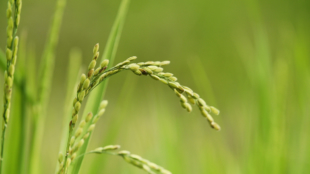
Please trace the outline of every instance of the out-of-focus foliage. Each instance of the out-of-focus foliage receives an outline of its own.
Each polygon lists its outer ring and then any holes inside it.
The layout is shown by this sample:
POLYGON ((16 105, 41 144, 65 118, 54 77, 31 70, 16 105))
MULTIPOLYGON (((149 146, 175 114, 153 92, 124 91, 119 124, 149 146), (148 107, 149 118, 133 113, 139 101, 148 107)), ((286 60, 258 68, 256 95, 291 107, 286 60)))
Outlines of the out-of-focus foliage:
MULTIPOLYGON (((111 144, 121 144, 123 148, 140 155, 162 166, 177 174, 234 173, 310 173, 309 125, 310 81, 310 1, 306 0, 261 0, 207 1, 203 0, 177 1, 132 0, 115 61, 119 62, 131 56, 137 56, 139 61, 156 60, 169 60, 173 63, 165 69, 180 78, 180 83, 190 86, 211 104, 222 110, 220 116, 215 118, 222 128, 219 133, 211 129, 206 120, 202 118, 197 110, 189 114, 179 107, 178 99, 165 86, 147 78, 139 78, 130 73, 124 73, 111 78, 105 99, 109 100, 106 115, 98 122, 88 149, 111 144)), ((117 11, 120 1, 104 0, 77 1, 69 0, 66 7, 58 45, 56 51, 55 71, 45 126, 45 134, 41 154, 44 158, 41 169, 43 173, 52 173, 55 169, 61 136, 63 111, 66 88, 66 74, 70 49, 77 46, 83 53, 83 62, 86 67, 91 56, 89 52, 94 44, 99 42, 104 47, 117 11)), ((19 31, 27 32, 27 43, 33 45, 31 55, 41 55, 47 32, 54 9, 55 1, 28 0, 23 2, 23 9, 19 31)), ((119 158, 103 155, 90 155, 85 157, 81 173, 116 173, 127 174, 143 172, 125 163, 119 158)), ((0 12, 0 49, 4 50, 6 42, 6 1, 0 1, 0 12)), ((14 130, 9 128, 7 138, 14 134, 14 130)), ((18 92, 14 92, 16 102, 19 103, 18 92)), ((12 125, 14 123, 14 112, 19 112, 13 107, 12 125)))

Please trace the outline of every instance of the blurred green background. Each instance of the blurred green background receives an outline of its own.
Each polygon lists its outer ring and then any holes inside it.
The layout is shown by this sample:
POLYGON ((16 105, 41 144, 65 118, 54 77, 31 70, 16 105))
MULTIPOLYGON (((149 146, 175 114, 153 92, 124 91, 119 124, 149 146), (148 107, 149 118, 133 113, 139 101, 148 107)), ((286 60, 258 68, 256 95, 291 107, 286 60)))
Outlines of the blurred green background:
MULTIPOLYGON (((123 72, 111 78, 105 99, 110 100, 106 114, 98 123, 90 144, 89 149, 110 144, 119 144, 125 149, 148 159, 164 167, 177 174, 189 174, 226 173, 230 174, 247 173, 310 173, 310 140, 309 135, 310 111, 309 107, 310 99, 310 0, 222 0, 218 1, 202 0, 180 1, 164 0, 132 0, 116 57, 115 63, 122 61, 131 56, 138 56, 138 61, 159 60, 170 60, 171 64, 164 69, 173 73, 179 78, 179 82, 190 87, 206 99, 207 103, 221 109, 221 114, 214 119, 223 127, 220 132, 212 130, 206 120, 201 117, 197 107, 190 115, 182 109, 176 96, 166 86, 146 77, 139 77, 129 72, 123 72)), ((72 48, 80 48, 83 54, 83 64, 87 66, 92 57, 92 49, 95 43, 100 43, 102 52, 117 12, 121 0, 98 0, 80 1, 68 0, 61 29, 59 41, 56 52, 56 63, 46 125, 42 153, 42 173, 53 173, 55 169, 61 136, 65 94, 66 90, 66 76, 69 53, 72 48)), ((41 55, 55 7, 56 0, 24 0, 19 33, 27 33, 27 44, 33 45, 38 62, 41 55)), ((105 155, 90 155, 85 158, 81 173, 124 174, 145 173, 116 157, 105 155)), ((0 48, 4 50, 6 42, 6 1, 0 1, 0 48)))

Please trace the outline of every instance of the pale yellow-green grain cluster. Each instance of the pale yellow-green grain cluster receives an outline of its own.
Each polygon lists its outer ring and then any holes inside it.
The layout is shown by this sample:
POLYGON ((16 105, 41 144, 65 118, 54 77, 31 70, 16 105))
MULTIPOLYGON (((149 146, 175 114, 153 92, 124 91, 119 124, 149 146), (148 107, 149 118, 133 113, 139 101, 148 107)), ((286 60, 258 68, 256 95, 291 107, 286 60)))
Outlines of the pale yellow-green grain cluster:
POLYGON ((79 125, 75 131, 74 135, 70 137, 69 146, 67 153, 65 157, 61 154, 58 159, 59 165, 59 173, 66 173, 71 163, 76 157, 79 150, 83 145, 86 140, 94 129, 96 123, 103 114, 108 103, 105 99, 101 103, 99 109, 99 111, 94 117, 92 113, 88 113, 85 119, 81 120, 79 124, 79 125), (87 123, 90 123, 90 127, 86 127, 87 123), (81 133, 86 132, 83 134, 81 133))
POLYGON ((76 131, 74 136, 72 136, 70 142, 69 155, 71 156, 71 160, 74 160, 79 149, 84 143, 94 129, 96 124, 100 117, 104 114, 106 106, 107 106, 108 102, 105 100, 103 100, 100 105, 99 111, 94 117, 92 113, 90 113, 88 114, 85 119, 80 122, 79 126, 76 131), (89 127, 86 127, 85 125, 90 122, 91 120, 91 123, 89 127), (76 140, 80 138, 80 139, 77 143, 76 140), (82 136, 80 135, 84 132, 85 132, 82 136))
POLYGON ((123 157, 124 160, 130 164, 131 164, 146 171, 147 173, 152 174, 158 173, 163 174, 171 174, 171 172, 158 165, 143 158, 138 155, 132 154, 128 151, 121 151, 117 154, 122 157, 123 157))
POLYGON ((85 96, 89 94, 89 93, 99 82, 100 78, 99 78, 101 73, 102 74, 106 69, 109 62, 108 60, 104 60, 96 69, 97 59, 99 56, 99 44, 96 44, 93 50, 93 58, 88 67, 88 71, 87 75, 83 74, 82 74, 80 82, 77 89, 77 95, 73 103, 73 109, 71 126, 74 127, 76 123, 78 118, 78 114, 81 107, 81 105, 85 96))
POLYGON ((107 145, 109 146, 101 147, 97 148, 89 152, 90 153, 94 153, 101 154, 107 152, 116 150, 120 149, 120 145, 107 145))
POLYGON ((13 1, 15 0, 9 0, 8 3, 7 11, 6 13, 8 21, 7 32, 7 45, 6 50, 7 68, 4 74, 5 81, 4 86, 4 106, 3 117, 5 126, 7 124, 9 120, 11 101, 12 90, 14 75, 17 56, 17 53, 19 40, 18 36, 16 36, 17 29, 19 25, 20 21, 20 16, 22 4, 22 0, 13 1))
POLYGON ((155 62, 151 61, 147 61, 149 62, 133 63, 132 63, 128 65, 124 65, 119 68, 124 69, 130 70, 137 75, 144 75, 148 76, 148 75, 154 79, 159 81, 169 86, 175 93, 180 99, 181 106, 189 112, 193 111, 192 110, 192 105, 191 107, 190 103, 197 106, 200 110, 202 115, 207 119, 211 127, 215 129, 216 130, 220 130, 220 126, 216 123, 211 115, 211 113, 218 115, 219 114, 219 110, 212 106, 207 105, 205 101, 196 93, 190 88, 182 85, 178 82, 177 81, 178 79, 171 73, 163 72, 163 70, 162 65, 167 65, 171 62, 167 61, 160 62, 158 61, 155 62))
MULTIPOLYGON (((178 79, 172 73, 164 72, 163 66, 170 64, 170 61, 151 61, 136 63, 131 62, 137 58, 135 57, 131 57, 126 60, 116 65, 108 70, 102 70, 102 66, 96 70, 94 76, 90 80, 90 85, 85 89, 86 95, 92 90, 99 84, 108 77, 120 72, 123 70, 131 70, 134 74, 139 75, 151 76, 150 77, 163 83, 170 87, 175 93, 179 97, 181 106, 189 112, 191 112, 192 108, 191 104, 195 105, 199 108, 201 113, 208 121, 211 127, 216 130, 220 130, 220 126, 216 123, 211 115, 211 113, 218 115, 219 114, 219 110, 212 106, 207 105, 204 99, 203 99, 189 87, 182 85, 177 81, 178 79)), ((101 64, 107 65, 105 61, 101 64)), ((90 64, 93 65, 93 63, 90 64)))
POLYGON ((99 51, 98 53, 99 48, 99 44, 96 44, 94 48, 93 57, 93 58, 90 64, 89 63, 88 71, 87 75, 83 74, 82 74, 81 78, 77 91, 77 95, 75 99, 74 98, 73 107, 74 107, 72 115, 72 127, 73 125, 73 128, 76 123, 78 118, 78 114, 81 107, 81 105, 85 96, 86 90, 89 86, 90 84, 90 80, 93 75, 96 64, 97 59, 99 56, 99 51))
POLYGON ((6 53, 7 65, 6 69, 4 73, 4 100, 3 119, 2 136, 1 140, 0 169, 0 174, 2 173, 2 168, 3 160, 2 162, 3 157, 5 140, 5 134, 8 122, 9 122, 11 103, 12 89, 13 85, 15 68, 17 57, 18 46, 19 40, 18 36, 16 36, 18 25, 19 27, 20 20, 20 16, 22 4, 22 0, 9 0, 6 14, 8 22, 7 29, 7 40, 6 53))
POLYGON ((107 145, 109 146, 101 147, 97 148, 85 154, 84 155, 93 153, 98 154, 106 153, 107 154, 119 156, 123 158, 124 160, 130 164, 142 169, 148 173, 151 174, 157 174, 155 173, 164 174, 171 174, 171 172, 164 168, 150 161, 145 159, 138 155, 132 154, 128 151, 125 150, 117 152, 118 153, 112 152, 119 149, 120 149, 120 145, 107 145))

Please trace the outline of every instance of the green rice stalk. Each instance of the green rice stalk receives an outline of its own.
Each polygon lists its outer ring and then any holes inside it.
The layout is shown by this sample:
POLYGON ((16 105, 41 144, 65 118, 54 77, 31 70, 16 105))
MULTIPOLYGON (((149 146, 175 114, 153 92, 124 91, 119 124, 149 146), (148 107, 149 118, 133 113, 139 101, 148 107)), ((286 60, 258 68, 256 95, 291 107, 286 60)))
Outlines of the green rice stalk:
MULTIPOLYGON (((114 60, 123 27, 125 20, 130 1, 131 0, 122 0, 117 16, 108 39, 101 61, 108 59, 110 63, 110 65, 113 65, 114 60)), ((92 93, 89 97, 85 107, 85 112, 89 112, 90 111, 94 113, 97 112, 98 108, 99 108, 100 102, 103 98, 106 90, 108 81, 105 81, 104 84, 99 87, 94 91, 92 93)), ((79 171, 83 161, 83 157, 81 157, 74 163, 72 169, 72 173, 77 174, 78 174, 79 171)), ((85 140, 85 144, 81 149, 80 155, 81 154, 85 153, 87 149, 89 138, 85 140)), ((89 126, 91 125, 86 125, 89 126)))
POLYGON ((172 75, 174 74, 163 72, 162 66, 167 65, 171 62, 169 61, 161 61, 163 62, 158 61, 152 62, 154 61, 135 63, 130 63, 137 58, 135 57, 130 57, 130 58, 103 72, 95 75, 91 78, 88 87, 84 90, 86 91, 85 96, 97 86, 107 78, 122 71, 126 70, 130 70, 135 74, 140 76, 143 75, 148 76, 163 83, 171 88, 176 94, 180 99, 181 106, 189 112, 191 112, 192 108, 189 102, 196 106, 200 109, 201 113, 209 122, 211 127, 217 130, 220 130, 220 126, 215 122, 210 113, 217 115, 219 115, 220 111, 214 107, 207 105, 205 101, 196 93, 188 87, 184 86, 177 82, 177 78, 172 75))
POLYGON ((12 159, 10 162, 11 165, 9 167, 16 170, 16 173, 20 173, 24 172, 23 167, 27 161, 25 156, 27 151, 26 146, 27 138, 27 104, 31 101, 27 100, 26 85, 26 75, 25 71, 26 65, 26 40, 27 34, 24 30, 21 33, 18 56, 18 63, 16 66, 16 72, 19 72, 21 81, 21 86, 15 90, 19 91, 19 97, 20 99, 18 103, 18 108, 19 112, 16 113, 16 110, 13 114, 14 122, 9 124, 14 128, 8 131, 12 132, 16 138, 10 140, 8 144, 10 147, 10 149, 6 150, 10 155, 12 159), (16 155, 13 155, 15 151, 16 155))
POLYGON ((17 1, 10 0, 8 1, 7 16, 8 21, 7 34, 7 44, 6 51, 7 65, 5 73, 4 94, 4 103, 3 120, 2 137, 1 141, 0 168, 0 173, 2 173, 3 157, 4 148, 5 140, 5 134, 8 122, 9 122, 10 111, 11 101, 13 82, 14 77, 15 67, 17 56, 18 45, 19 39, 16 35, 18 26, 19 26, 20 20, 20 16, 22 4, 21 0, 15 0, 17 1))
MULTIPOLYGON (((71 164, 72 160, 70 156, 73 155, 71 151, 76 148, 71 147, 75 141, 83 131, 85 124, 88 125, 86 130, 91 129, 94 124, 88 123, 82 123, 83 127, 79 127, 75 136, 72 136, 73 130, 78 118, 78 114, 83 100, 85 96, 86 96, 102 82, 109 77, 118 73, 125 70, 129 70, 139 76, 143 75, 148 76, 165 84, 175 91, 176 94, 180 99, 181 106, 189 112, 191 112, 192 108, 188 101, 195 105, 197 105, 200 110, 202 115, 207 119, 210 124, 210 126, 216 130, 220 130, 220 126, 215 122, 210 113, 215 113, 213 114, 219 115, 219 110, 212 106, 207 105, 205 101, 196 93, 188 87, 182 85, 176 81, 178 79, 171 73, 167 73, 163 72, 162 66, 170 64, 170 61, 154 61, 135 63, 130 63, 137 58, 135 57, 131 57, 124 61, 105 71, 108 64, 108 59, 104 60, 98 68, 94 71, 99 48, 98 43, 94 49, 94 57, 90 64, 88 69, 89 71, 87 76, 83 74, 77 89, 77 96, 74 100, 73 105, 73 110, 72 119, 69 125, 69 135, 67 143, 67 148, 64 162, 65 161, 63 169, 60 173, 66 173, 68 167, 67 164, 71 164)), ((78 142, 84 144, 85 140, 89 140, 89 134, 91 134, 91 130, 86 132, 88 136, 79 140, 78 142)), ((79 149, 82 145, 78 144, 79 149)), ((94 118, 90 118, 93 122, 94 118)), ((74 153, 77 151, 72 152, 74 153)))
MULTIPOLYGON (((90 85, 90 80, 92 79, 97 60, 99 56, 99 44, 97 44, 94 46, 93 53, 93 58, 88 68, 88 72, 87 75, 83 74, 82 75, 80 81, 77 88, 76 97, 74 98, 73 105, 72 117, 69 126, 69 134, 66 146, 65 160, 63 161, 67 161, 68 157, 70 154, 70 143, 74 128, 78 119, 79 112, 85 96, 86 96, 87 92, 87 90, 86 90, 90 85)), ((63 169, 64 167, 64 170, 62 172, 66 173, 67 166, 65 162, 63 169)), ((106 64, 105 67, 100 67, 100 71, 104 71, 106 68, 106 64)))
POLYGON ((29 167, 30 166, 29 162, 29 152, 31 139, 32 137, 31 132, 33 117, 31 117, 33 114, 34 99, 36 98, 37 86, 36 87, 37 83, 36 60, 35 47, 33 43, 30 43, 27 47, 27 52, 25 66, 25 72, 27 72, 27 74, 24 79, 25 85, 23 91, 23 95, 24 99, 26 96, 26 113, 27 111, 25 118, 26 129, 25 134, 27 134, 25 145, 23 145, 24 150, 23 161, 23 165, 21 169, 22 173, 28 173, 29 167))
POLYGON ((108 102, 105 100, 101 102, 100 107, 98 112, 94 117, 91 112, 87 114, 87 116, 80 123, 78 127, 75 132, 75 134, 68 138, 68 147, 65 155, 64 160, 59 160, 59 164, 60 168, 59 167, 58 173, 62 174, 67 172, 69 168, 71 163, 76 157, 79 150, 83 145, 85 141, 93 131, 97 122, 102 115, 104 114, 106 106, 107 106, 108 102), (91 125, 91 126, 87 128, 84 126, 88 123, 92 124, 91 125), (67 161, 71 161, 68 164, 67 161), (85 132, 83 135, 81 133, 85 132))

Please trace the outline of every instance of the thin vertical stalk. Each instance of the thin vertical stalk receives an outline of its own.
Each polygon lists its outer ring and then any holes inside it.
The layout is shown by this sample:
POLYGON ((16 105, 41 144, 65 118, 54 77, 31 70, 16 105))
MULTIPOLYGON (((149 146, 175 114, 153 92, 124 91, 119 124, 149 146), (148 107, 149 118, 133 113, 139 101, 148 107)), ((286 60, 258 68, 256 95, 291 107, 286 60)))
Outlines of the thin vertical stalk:
POLYGON ((39 84, 39 92, 36 106, 36 110, 37 110, 34 114, 34 126, 33 137, 31 145, 30 164, 30 173, 33 174, 39 173, 40 154, 42 141, 44 133, 44 126, 46 115, 46 111, 49 98, 50 90, 52 82, 52 76, 54 68, 54 59, 55 49, 57 45, 59 36, 59 32, 62 20, 64 8, 65 6, 66 0, 58 0, 56 6, 56 10, 53 19, 49 34, 49 37, 45 46, 44 52, 43 54, 42 61, 39 74, 41 75, 39 84))
POLYGON ((6 51, 7 65, 7 69, 5 72, 4 94, 4 101, 3 122, 3 126, 1 142, 0 166, 0 174, 1 174, 3 169, 2 168, 4 159, 3 158, 4 149, 5 141, 5 133, 7 128, 8 120, 9 122, 10 110, 11 102, 12 90, 14 75, 14 71, 16 63, 17 56, 17 52, 19 39, 16 35, 18 26, 19 26, 21 9, 21 0, 10 0, 8 1, 7 16, 8 21, 7 34, 7 46, 6 51))
POLYGON ((27 135, 27 120, 26 122, 27 116, 27 105, 30 101, 27 100, 26 87, 26 77, 25 73, 26 63, 26 41, 27 35, 25 31, 24 30, 21 34, 21 40, 19 46, 19 52, 18 56, 19 58, 19 62, 17 65, 17 72, 20 72, 20 80, 21 85, 18 89, 19 94, 20 98, 18 106, 19 110, 18 114, 13 114, 16 115, 14 122, 18 121, 18 125, 12 123, 11 125, 15 127, 15 126, 19 126, 19 129, 15 128, 14 130, 18 130, 20 131, 16 132, 13 133, 19 137, 19 138, 14 141, 10 141, 10 146, 18 143, 18 146, 17 146, 9 151, 9 153, 13 155, 12 150, 16 151, 16 154, 14 154, 14 159, 13 163, 10 159, 11 166, 9 167, 14 168, 15 168, 18 173, 22 174, 23 170, 23 166, 26 159, 25 158, 26 145, 27 135))
POLYGON ((20 121, 21 125, 20 132, 20 138, 21 136, 20 143, 21 141, 19 152, 20 154, 19 159, 19 163, 18 165, 20 166, 18 170, 19 170, 19 173, 22 173, 22 167, 25 161, 24 154, 25 156, 25 152, 26 142, 25 144, 26 138, 24 137, 28 137, 26 135, 26 123, 27 123, 25 119, 26 117, 26 111, 27 109, 25 101, 27 100, 25 98, 26 94, 25 88, 25 84, 23 81, 21 88, 21 92, 20 109, 21 109, 20 113, 20 121))
POLYGON ((1 159, 0 164, 0 173, 2 173, 2 166, 3 160, 4 146, 5 134, 7 126, 7 124, 5 124, 4 123, 2 132, 1 145, 1 157, 0 161, 1 159))

